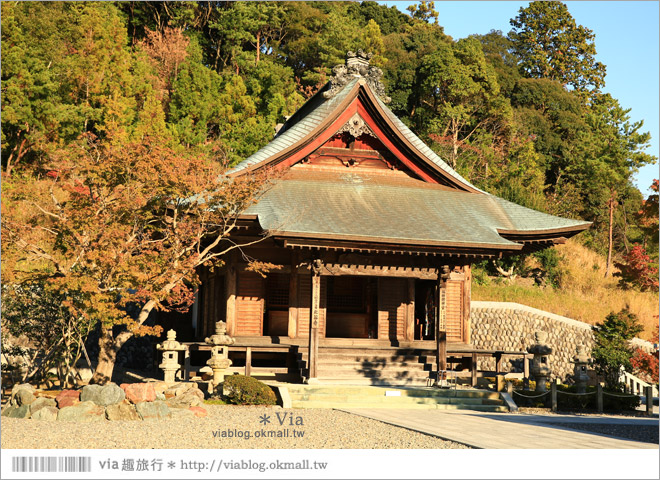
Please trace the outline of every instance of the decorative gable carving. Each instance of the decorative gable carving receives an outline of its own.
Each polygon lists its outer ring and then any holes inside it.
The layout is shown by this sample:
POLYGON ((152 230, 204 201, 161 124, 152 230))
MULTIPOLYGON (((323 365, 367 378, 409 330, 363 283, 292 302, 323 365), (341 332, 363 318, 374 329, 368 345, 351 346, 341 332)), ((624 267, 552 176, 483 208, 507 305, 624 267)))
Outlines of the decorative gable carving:
POLYGON ((348 83, 354 78, 359 77, 364 78, 369 86, 380 98, 385 103, 389 103, 391 99, 385 93, 385 88, 381 81, 383 74, 382 69, 368 64, 373 55, 372 53, 366 53, 360 48, 357 53, 349 51, 344 65, 338 65, 333 68, 333 75, 330 79, 330 86, 328 90, 323 93, 324 98, 332 98, 348 83))
POLYGON ((376 134, 373 131, 362 118, 358 113, 355 113, 344 126, 343 126, 335 133, 339 134, 343 133, 347 133, 356 138, 364 134, 377 138, 376 134))

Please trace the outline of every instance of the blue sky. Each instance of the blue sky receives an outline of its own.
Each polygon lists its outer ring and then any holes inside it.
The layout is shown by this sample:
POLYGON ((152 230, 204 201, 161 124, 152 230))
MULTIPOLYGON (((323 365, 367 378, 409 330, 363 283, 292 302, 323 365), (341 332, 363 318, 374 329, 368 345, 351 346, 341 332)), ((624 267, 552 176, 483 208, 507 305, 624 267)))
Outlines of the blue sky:
MULTIPOLYGON (((598 60, 607 66, 606 85, 604 89, 618 99, 623 108, 630 108, 631 121, 644 120, 643 131, 649 131, 652 137, 651 144, 646 152, 659 157, 660 114, 659 85, 659 15, 659 1, 566 1, 569 11, 576 21, 594 32, 598 60)), ((439 13, 438 23, 443 26, 446 33, 456 39, 462 38, 474 33, 487 34, 491 29, 500 30, 505 34, 511 30, 509 20, 517 15, 519 8, 528 6, 530 2, 506 1, 435 1, 435 8, 439 13)), ((658 177, 658 164, 643 167, 636 176, 636 184, 645 195, 649 194, 649 187, 653 179, 658 177)), ((392 1, 382 1, 378 3, 397 7, 400 11, 407 13, 406 7, 414 2, 392 1)))

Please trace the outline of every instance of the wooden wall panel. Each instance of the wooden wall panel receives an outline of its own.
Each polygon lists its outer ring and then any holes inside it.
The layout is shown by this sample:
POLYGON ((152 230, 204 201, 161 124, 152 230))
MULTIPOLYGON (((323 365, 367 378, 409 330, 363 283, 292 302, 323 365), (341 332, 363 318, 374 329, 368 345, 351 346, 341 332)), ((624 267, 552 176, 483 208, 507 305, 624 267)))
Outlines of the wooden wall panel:
POLYGON ((235 334, 238 336, 261 336, 263 332, 264 290, 264 280, 260 275, 250 272, 238 272, 236 303, 236 313, 237 313, 235 334))
POLYGON ((405 320, 406 320, 408 289, 406 279, 392 278, 378 278, 378 339, 403 340, 405 333, 405 320))
POLYGON ((310 310, 311 300, 311 275, 298 275, 298 314, 297 337, 300 338, 308 338, 309 336, 310 310))
POLYGON ((463 311, 464 307, 463 300, 464 281, 460 280, 447 280, 447 314, 446 318, 447 324, 447 341, 452 342, 462 342, 464 338, 464 333, 463 322, 464 324, 463 311))

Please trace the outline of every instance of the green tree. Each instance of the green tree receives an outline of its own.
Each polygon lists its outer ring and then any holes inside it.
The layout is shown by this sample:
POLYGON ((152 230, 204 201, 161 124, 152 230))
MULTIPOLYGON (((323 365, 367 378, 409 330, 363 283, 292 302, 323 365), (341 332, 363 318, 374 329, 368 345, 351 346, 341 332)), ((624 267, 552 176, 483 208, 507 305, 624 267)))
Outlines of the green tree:
POLYGON ((606 318, 604 322, 593 327, 595 343, 592 353, 597 373, 603 376, 607 387, 614 390, 621 390, 619 380, 621 370, 632 371, 631 359, 633 355, 633 350, 628 342, 644 328, 639 324, 637 317, 626 308, 617 313, 611 312, 606 318))
POLYGON ((413 4, 408 6, 407 9, 411 14, 412 18, 420 20, 429 23, 433 23, 437 24, 439 13, 435 10, 435 6, 433 1, 427 1, 421 0, 418 5, 413 4))
POLYGON ((609 94, 598 94, 586 116, 586 123, 590 129, 581 132, 577 149, 578 157, 582 158, 582 162, 576 162, 567 168, 567 173, 575 178, 585 198, 587 207, 591 207, 591 212, 602 212, 596 219, 599 223, 607 225, 607 266, 605 275, 610 276, 614 246, 615 211, 630 190, 632 182, 632 176, 641 166, 655 162, 656 158, 643 151, 648 147, 650 136, 649 132, 640 132, 644 121, 630 122, 629 109, 622 108, 617 100, 609 94))
POLYGON ((520 8, 517 16, 510 21, 513 28, 508 36, 513 43, 513 50, 520 60, 520 67, 526 76, 534 78, 546 78, 559 81, 564 85, 568 85, 580 92, 593 90, 598 91, 604 84, 606 66, 595 60, 596 50, 594 41, 595 37, 591 30, 581 25, 577 25, 564 3, 558 2, 532 1, 527 8, 520 8))
POLYGON ((475 143, 473 137, 488 132, 491 144, 497 137, 506 136, 512 112, 508 101, 500 95, 497 77, 493 69, 486 61, 479 42, 475 39, 460 39, 456 44, 446 44, 439 46, 437 50, 424 58, 419 72, 421 87, 424 94, 421 100, 422 108, 413 122, 422 132, 422 125, 426 125, 426 132, 437 135, 436 142, 445 139, 450 148, 445 151, 445 158, 454 169, 458 166, 460 145, 470 142, 475 143))

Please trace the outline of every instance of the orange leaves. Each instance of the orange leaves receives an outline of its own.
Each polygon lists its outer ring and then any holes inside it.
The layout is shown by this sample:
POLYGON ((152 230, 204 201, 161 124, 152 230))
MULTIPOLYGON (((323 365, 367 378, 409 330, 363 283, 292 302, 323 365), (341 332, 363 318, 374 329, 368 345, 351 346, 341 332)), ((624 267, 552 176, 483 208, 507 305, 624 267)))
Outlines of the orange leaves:
POLYGON ((267 173, 230 179, 224 175, 224 165, 194 150, 175 149, 147 135, 137 142, 110 136, 102 140, 88 133, 76 141, 53 152, 51 163, 42 176, 11 176, 3 193, 3 279, 11 277, 12 281, 47 279, 48 288, 65 299, 61 306, 78 317, 101 322, 104 326, 123 325, 134 335, 151 335, 159 333, 158 329, 143 325, 152 309, 186 312, 194 300, 194 289, 199 282, 195 271, 200 265, 219 261, 225 247, 235 244, 220 241, 233 231, 239 216, 257 197, 268 181, 267 173), (11 266, 11 276, 5 274, 5 264, 11 266))
POLYGON ((183 33, 181 28, 164 27, 163 31, 152 31, 147 28, 146 31, 147 38, 139 44, 147 54, 152 62, 158 70, 161 87, 169 97, 172 90, 172 84, 177 77, 180 66, 188 56, 187 49, 190 41, 183 33))

